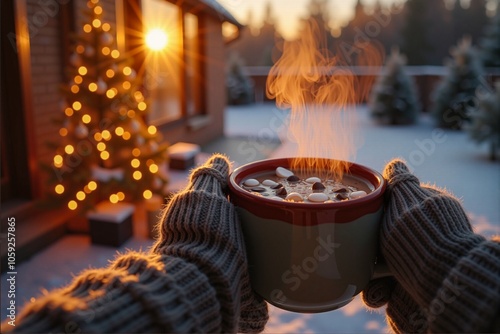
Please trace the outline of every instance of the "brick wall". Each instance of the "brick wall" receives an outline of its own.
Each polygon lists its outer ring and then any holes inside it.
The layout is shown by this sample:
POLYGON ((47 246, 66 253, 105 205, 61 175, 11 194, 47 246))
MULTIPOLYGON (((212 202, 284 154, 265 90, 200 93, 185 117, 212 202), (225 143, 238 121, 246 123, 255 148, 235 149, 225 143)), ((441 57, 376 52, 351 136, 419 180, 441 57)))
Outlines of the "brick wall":
MULTIPOLYGON (((30 28, 31 70, 33 126, 33 134, 35 138, 35 149, 37 161, 50 161, 53 153, 46 147, 46 142, 58 139, 58 128, 53 124, 52 119, 61 113, 60 105, 61 97, 59 90, 62 79, 62 65, 61 41, 59 27, 60 8, 58 3, 49 1, 27 0, 27 17, 30 28)), ((39 184, 34 184, 34 189, 41 189, 44 185, 45 175, 37 175, 36 182, 39 184)))

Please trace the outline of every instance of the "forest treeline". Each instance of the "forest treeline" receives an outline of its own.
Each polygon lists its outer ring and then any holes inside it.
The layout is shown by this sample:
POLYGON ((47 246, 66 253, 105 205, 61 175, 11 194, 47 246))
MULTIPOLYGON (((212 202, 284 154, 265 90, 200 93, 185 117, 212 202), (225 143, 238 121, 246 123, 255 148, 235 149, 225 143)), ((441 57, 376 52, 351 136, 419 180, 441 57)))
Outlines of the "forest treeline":
MULTIPOLYGON (((374 43, 387 54, 396 45, 407 58, 407 65, 442 65, 449 56, 450 48, 465 36, 469 36, 474 45, 478 45, 484 33, 485 28, 493 18, 487 15, 487 0, 470 0, 468 6, 463 7, 460 0, 410 0, 387 7, 377 4, 369 9, 365 8, 360 0, 356 4, 354 17, 347 25, 334 31, 330 28, 331 16, 329 2, 334 0, 310 0, 308 7, 308 17, 302 19, 303 23, 315 19, 323 33, 325 45, 335 54, 341 54, 348 65, 354 65, 350 56, 356 54, 355 44, 367 41, 374 43)), ((262 25, 258 29, 250 25, 243 29, 239 38, 229 45, 229 52, 238 55, 244 64, 250 66, 271 66, 278 56, 283 39, 276 29, 274 9, 270 0, 267 7, 262 25)))

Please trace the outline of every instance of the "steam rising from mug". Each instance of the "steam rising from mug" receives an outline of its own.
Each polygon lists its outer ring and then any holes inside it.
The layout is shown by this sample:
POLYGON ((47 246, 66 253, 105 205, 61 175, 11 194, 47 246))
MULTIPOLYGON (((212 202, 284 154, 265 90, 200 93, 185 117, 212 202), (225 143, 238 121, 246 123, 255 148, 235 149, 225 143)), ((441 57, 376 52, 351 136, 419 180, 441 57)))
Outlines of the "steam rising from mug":
MULTIPOLYGON (((310 20, 304 27, 297 40, 285 41, 282 55, 275 63, 271 69, 267 79, 267 97, 275 98, 278 107, 291 109, 287 138, 297 144, 297 152, 291 155, 297 157, 291 163, 292 168, 303 171, 314 170, 328 171, 337 180, 349 169, 349 161, 354 161, 357 144, 354 139, 360 139, 356 125, 356 113, 353 108, 356 103, 364 98, 371 86, 373 78, 358 80, 346 65, 346 60, 341 58, 341 53, 335 56, 327 49, 316 22, 310 20), (337 159, 335 164, 323 165, 326 160, 317 158, 337 159)), ((354 45, 358 65, 381 65, 381 53, 371 44, 364 41, 363 45, 354 45)))

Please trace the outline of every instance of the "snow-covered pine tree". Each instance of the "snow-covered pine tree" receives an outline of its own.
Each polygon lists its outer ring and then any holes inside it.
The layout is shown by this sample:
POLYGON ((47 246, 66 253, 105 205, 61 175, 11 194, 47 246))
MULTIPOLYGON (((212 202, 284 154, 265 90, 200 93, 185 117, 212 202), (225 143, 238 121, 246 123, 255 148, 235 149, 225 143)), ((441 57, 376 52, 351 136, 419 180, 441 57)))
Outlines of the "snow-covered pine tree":
POLYGON ((500 67, 500 10, 498 10, 496 15, 492 18, 489 25, 485 29, 484 37, 480 40, 481 51, 481 55, 484 67, 500 67))
POLYGON ((155 126, 145 124, 145 116, 148 112, 148 106, 141 91, 140 81, 130 63, 131 59, 120 54, 116 47, 111 25, 102 20, 104 6, 100 5, 98 0, 88 1, 84 14, 86 19, 81 29, 74 36, 74 48, 67 71, 70 81, 62 87, 65 98, 62 115, 56 122, 60 127, 60 141, 48 144, 55 152, 52 164, 47 167, 49 176, 48 180, 51 185, 48 200, 58 203, 62 201, 72 210, 87 210, 92 208, 97 201, 107 199, 113 203, 149 198, 155 193, 163 196, 167 178, 161 168, 165 161, 167 144, 161 143, 159 134, 155 126))
POLYGON ((418 100, 414 83, 411 77, 406 74, 404 68, 406 61, 405 57, 401 54, 397 48, 393 48, 385 66, 384 71, 378 78, 371 94, 369 106, 372 117, 380 123, 393 125, 400 124, 410 124, 416 122, 420 105, 418 100))
POLYGON ((492 161, 496 160, 496 152, 499 147, 500 149, 500 80, 495 85, 496 90, 486 95, 479 100, 477 110, 471 116, 471 124, 467 128, 468 133, 472 139, 479 143, 488 142, 490 147, 490 158, 492 161))
POLYGON ((226 84, 228 104, 233 105, 248 104, 254 102, 254 94, 253 83, 247 74, 245 74, 243 68, 243 59, 235 52, 230 54, 226 72, 226 84))
POLYGON ((466 37, 460 41, 456 47, 452 48, 451 52, 453 59, 449 60, 447 64, 449 73, 440 83, 433 95, 433 108, 432 112, 438 127, 453 129, 461 129, 465 122, 469 121, 468 111, 475 107, 476 96, 476 91, 482 83, 482 78, 483 70, 476 50, 472 47, 470 38, 466 37))

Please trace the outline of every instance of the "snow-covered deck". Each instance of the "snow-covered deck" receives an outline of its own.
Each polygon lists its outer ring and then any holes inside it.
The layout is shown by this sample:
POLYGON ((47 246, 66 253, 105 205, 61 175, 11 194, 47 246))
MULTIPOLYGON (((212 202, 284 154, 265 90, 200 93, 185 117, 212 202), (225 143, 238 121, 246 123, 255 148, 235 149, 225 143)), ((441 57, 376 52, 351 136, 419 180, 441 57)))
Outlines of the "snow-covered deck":
MULTIPOLYGON (((409 162, 414 172, 421 180, 447 189, 460 198, 473 223, 476 232, 488 236, 500 233, 500 162, 489 162, 487 147, 477 145, 468 139, 467 134, 463 132, 437 130, 425 114, 417 125, 392 127, 375 125, 369 118, 366 107, 355 108, 359 118, 359 129, 356 136, 362 139, 355 161, 381 171, 386 163, 394 157, 401 157, 409 162)), ((16 306, 21 305, 40 294, 40 290, 57 288, 69 282, 72 276, 85 268, 105 266, 114 256, 117 249, 91 245, 88 235, 68 235, 35 256, 17 266, 17 285, 16 306)), ((257 104, 257 105, 227 108, 225 129, 227 139, 224 148, 237 166, 263 156, 280 157, 293 155, 294 144, 284 141, 272 152, 286 122, 287 111, 279 110, 271 104, 257 104)), ((339 310, 320 314, 300 314, 287 312, 271 307, 271 318, 265 332, 274 333, 340 333, 387 332, 384 313, 367 311, 357 297, 353 302, 339 310)), ((147 249, 153 242, 146 237, 145 216, 138 213, 135 218, 135 236, 119 249, 147 249)), ((1 314, 4 321, 8 299, 5 273, 1 278, 2 294, 1 314)), ((176 173, 177 186, 181 186, 186 173, 176 173)))

